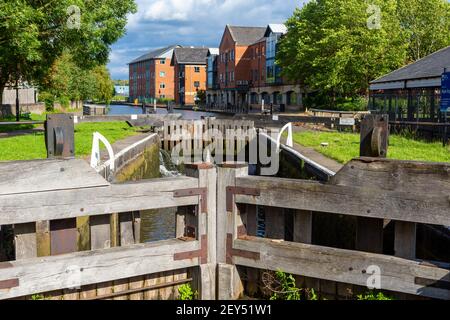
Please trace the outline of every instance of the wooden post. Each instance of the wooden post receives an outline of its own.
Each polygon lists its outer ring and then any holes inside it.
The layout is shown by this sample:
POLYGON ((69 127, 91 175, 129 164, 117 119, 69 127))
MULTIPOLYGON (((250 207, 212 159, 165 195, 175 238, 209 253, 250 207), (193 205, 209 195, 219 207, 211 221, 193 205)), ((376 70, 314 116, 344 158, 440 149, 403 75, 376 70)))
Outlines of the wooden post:
POLYGON ((227 187, 232 187, 236 186, 236 178, 248 175, 248 165, 241 163, 224 163, 218 167, 217 194, 222 196, 218 197, 217 202, 217 262, 219 263, 218 270, 218 285, 219 299, 238 299, 243 292, 243 284, 236 266, 231 264, 228 250, 230 245, 229 240, 233 241, 238 238, 238 227, 243 226, 243 221, 238 213, 238 209, 235 203, 232 204, 231 210, 227 209, 227 187))
MULTIPOLYGON (((207 257, 206 261, 201 262, 200 268, 196 269, 200 273, 197 278, 199 282, 198 286, 200 290, 200 300, 215 300, 216 296, 216 263, 217 259, 216 254, 216 221, 217 217, 216 210, 216 196, 217 172, 215 167, 212 164, 203 163, 199 164, 186 164, 186 175, 199 178, 199 188, 206 188, 206 199, 199 199, 203 201, 206 200, 206 211, 205 213, 201 205, 198 206, 197 239, 201 241, 202 238, 206 236, 206 242, 207 248, 202 248, 202 250, 206 249, 207 253, 207 257)), ((179 223, 181 225, 177 228, 182 228, 182 216, 177 219, 177 227, 179 223)), ((177 235, 180 233, 177 230, 177 235)))
MULTIPOLYGON (((91 238, 91 250, 97 250, 111 248, 111 229, 110 225, 111 223, 110 215, 102 215, 98 216, 90 216, 91 238)), ((112 282, 105 282, 107 283, 97 284, 97 296, 107 295, 112 293, 112 282)), ((86 297, 90 297, 95 296, 95 286, 91 287, 90 285, 91 290, 88 290, 85 294, 86 297)))
POLYGON ((239 274, 236 266, 232 265, 219 263, 218 266, 218 300, 237 300, 242 295, 244 288, 239 274))
POLYGON ((36 221, 36 226, 37 256, 40 257, 50 256, 51 254, 51 247, 50 242, 51 244, 50 233, 50 221, 38 221, 37 223, 36 221))
MULTIPOLYGON (((131 212, 127 213, 122 213, 118 215, 119 235, 120 246, 127 246, 131 245, 135 243, 133 232, 133 216, 131 212)), ((114 289, 113 287, 114 292, 123 292, 129 289, 129 279, 122 279, 114 281, 114 289)), ((119 296, 114 298, 114 300, 128 300, 127 294, 123 296, 119 296)))
POLYGON ((14 225, 15 245, 15 254, 16 260, 20 260, 37 257, 37 248, 36 227, 36 223, 25 223, 23 224, 18 224, 14 225))
POLYGON ((395 221, 395 233, 394 248, 396 256, 408 259, 416 259, 416 223, 397 221, 395 221))
MULTIPOLYGON (((361 128, 360 157, 378 157, 383 158, 387 157, 389 129, 389 115, 370 115, 365 116, 362 121, 361 128)), ((359 217, 357 219, 356 246, 357 250, 376 253, 383 253, 383 227, 384 223, 382 219, 359 217)))
POLYGON ((313 215, 311 211, 296 210, 293 217, 294 219, 293 234, 294 242, 298 242, 308 244, 312 244, 312 215, 313 215))

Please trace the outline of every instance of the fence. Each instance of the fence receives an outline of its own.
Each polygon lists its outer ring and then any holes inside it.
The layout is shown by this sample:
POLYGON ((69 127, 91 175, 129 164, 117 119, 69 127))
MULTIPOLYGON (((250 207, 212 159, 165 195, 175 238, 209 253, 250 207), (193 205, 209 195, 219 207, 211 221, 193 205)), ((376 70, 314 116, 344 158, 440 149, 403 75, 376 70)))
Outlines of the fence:
MULTIPOLYGON (((213 248, 214 237, 206 237, 207 213, 215 216, 215 187, 207 184, 215 180, 215 170, 205 169, 198 178, 182 177, 122 184, 110 184, 98 175, 82 160, 47 160, 29 162, 0 164, 0 173, 3 182, 0 188, 0 224, 3 232, 6 226, 13 226, 15 260, 0 263, 0 298, 4 299, 21 297, 41 293, 46 297, 70 299, 99 299, 117 297, 123 298, 130 294, 142 297, 145 292, 153 291, 151 297, 156 289, 166 286, 155 273, 168 272, 169 283, 172 287, 188 281, 188 269, 210 261, 213 255, 205 251, 206 244, 213 248), (140 245, 140 210, 179 207, 176 239, 140 245), (188 213, 185 207, 199 205, 199 194, 201 194, 201 206, 195 216, 188 213)), ((164 288, 160 298, 167 299, 175 296, 177 290, 164 288)))
MULTIPOLYGON (((83 161, 74 159, 0 163, 0 231, 14 230, 14 257, 0 264, 0 299, 17 298, 42 293, 46 296, 68 299, 169 299, 175 297, 177 285, 188 282, 199 290, 201 299, 236 299, 253 287, 259 286, 257 270, 278 270, 348 286, 366 286, 372 283, 380 289, 412 295, 450 300, 450 264, 446 261, 426 261, 416 257, 417 224, 450 226, 449 178, 450 164, 401 161, 362 157, 350 162, 328 182, 248 176, 248 164, 226 162, 216 167, 205 163, 186 165, 187 177, 149 180, 122 184, 110 184, 83 161), (356 221, 355 248, 348 249, 319 245, 314 242, 314 217, 321 213, 351 217, 356 221), (151 243, 140 243, 141 210, 178 207, 176 215, 176 233, 173 239, 151 243), (383 235, 387 222, 395 224, 394 256, 383 251, 383 235), (288 212, 293 212, 292 239, 286 235, 288 212), (258 227, 257 212, 265 210, 265 228, 258 227)), ((382 117, 372 121, 371 128, 363 127, 361 152, 386 156, 387 121, 382 117)), ((213 121, 190 123, 188 129, 198 133, 199 141, 206 128, 215 126, 213 121)), ((166 129, 169 136, 181 128, 179 123, 166 129)))

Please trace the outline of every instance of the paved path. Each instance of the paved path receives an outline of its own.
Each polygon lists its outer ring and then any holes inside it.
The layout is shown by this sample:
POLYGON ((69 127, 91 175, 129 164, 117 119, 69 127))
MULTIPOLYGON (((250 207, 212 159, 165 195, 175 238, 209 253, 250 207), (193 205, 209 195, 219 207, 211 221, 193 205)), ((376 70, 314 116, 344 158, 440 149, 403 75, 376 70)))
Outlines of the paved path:
MULTIPOLYGON (((294 141, 294 149, 306 157, 324 167, 336 173, 342 169, 344 165, 326 156, 315 150, 311 147, 306 147, 294 141)), ((293 132, 311 131, 311 129, 300 126, 293 126, 293 132)))
POLYGON ((332 171, 336 173, 342 169, 343 165, 332 159, 327 157, 320 153, 316 151, 312 148, 303 146, 299 144, 294 142, 294 149, 303 155, 311 160, 332 171))
POLYGON ((19 136, 28 135, 36 133, 42 133, 46 131, 42 128, 35 128, 33 129, 22 130, 18 130, 7 132, 0 132, 0 139, 2 138, 6 138, 19 136))

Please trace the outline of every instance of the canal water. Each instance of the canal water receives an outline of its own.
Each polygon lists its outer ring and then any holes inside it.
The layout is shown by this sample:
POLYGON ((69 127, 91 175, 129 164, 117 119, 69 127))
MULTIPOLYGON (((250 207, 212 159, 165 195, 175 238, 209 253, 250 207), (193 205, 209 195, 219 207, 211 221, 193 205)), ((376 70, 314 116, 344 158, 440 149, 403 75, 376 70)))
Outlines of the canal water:
MULTIPOLYGON (((136 115, 143 114, 142 107, 138 106, 118 105, 109 105, 107 113, 109 115, 136 115)), ((184 110, 176 109, 172 112, 176 114, 181 114, 183 120, 199 120, 203 117, 215 117, 219 114, 208 112, 198 112, 191 110, 184 110)), ((157 114, 162 115, 167 115, 168 113, 167 109, 163 108, 157 108, 157 114)))

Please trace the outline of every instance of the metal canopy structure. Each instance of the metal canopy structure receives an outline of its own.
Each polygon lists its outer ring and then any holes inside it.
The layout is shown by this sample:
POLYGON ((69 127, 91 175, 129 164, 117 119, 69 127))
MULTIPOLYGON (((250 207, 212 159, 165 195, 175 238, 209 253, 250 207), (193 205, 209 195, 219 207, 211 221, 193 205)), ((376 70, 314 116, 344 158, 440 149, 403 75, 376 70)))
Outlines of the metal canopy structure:
POLYGON ((370 83, 370 93, 369 110, 388 113, 392 121, 441 122, 445 121, 444 116, 440 111, 441 87, 441 78, 446 68, 450 70, 450 47, 446 47, 426 57, 375 80, 370 83))

